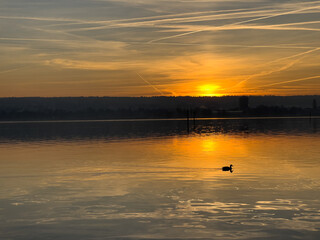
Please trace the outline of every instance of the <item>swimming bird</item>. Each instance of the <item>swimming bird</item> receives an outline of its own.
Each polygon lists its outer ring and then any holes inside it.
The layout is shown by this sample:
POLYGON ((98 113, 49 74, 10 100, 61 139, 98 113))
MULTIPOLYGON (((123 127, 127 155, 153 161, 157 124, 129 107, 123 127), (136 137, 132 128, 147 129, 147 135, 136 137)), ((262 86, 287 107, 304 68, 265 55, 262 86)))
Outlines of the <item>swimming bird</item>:
POLYGON ((226 166, 222 167, 222 171, 230 171, 232 174, 233 170, 233 165, 231 164, 230 166, 226 166))

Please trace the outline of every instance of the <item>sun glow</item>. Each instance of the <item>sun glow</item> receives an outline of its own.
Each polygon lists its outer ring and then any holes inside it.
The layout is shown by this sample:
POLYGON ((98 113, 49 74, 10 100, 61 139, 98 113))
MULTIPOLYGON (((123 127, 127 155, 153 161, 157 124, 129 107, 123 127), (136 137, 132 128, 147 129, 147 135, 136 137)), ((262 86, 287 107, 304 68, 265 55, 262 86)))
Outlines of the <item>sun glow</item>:
POLYGON ((202 96, 220 96, 224 94, 220 94, 216 92, 220 89, 220 86, 212 84, 204 84, 206 85, 202 85, 198 87, 199 95, 202 96))

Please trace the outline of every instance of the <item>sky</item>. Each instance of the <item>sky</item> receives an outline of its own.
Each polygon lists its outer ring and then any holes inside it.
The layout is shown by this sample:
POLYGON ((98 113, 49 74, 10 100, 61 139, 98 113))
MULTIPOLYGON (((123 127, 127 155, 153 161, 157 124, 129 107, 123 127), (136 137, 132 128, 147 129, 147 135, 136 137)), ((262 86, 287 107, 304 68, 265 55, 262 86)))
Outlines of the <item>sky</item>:
POLYGON ((261 95, 307 95, 320 94, 320 1, 264 0, 175 0, 5 0, 0 0, 0 97, 29 97, 34 96, 49 97, 72 96, 186 96, 261 95))

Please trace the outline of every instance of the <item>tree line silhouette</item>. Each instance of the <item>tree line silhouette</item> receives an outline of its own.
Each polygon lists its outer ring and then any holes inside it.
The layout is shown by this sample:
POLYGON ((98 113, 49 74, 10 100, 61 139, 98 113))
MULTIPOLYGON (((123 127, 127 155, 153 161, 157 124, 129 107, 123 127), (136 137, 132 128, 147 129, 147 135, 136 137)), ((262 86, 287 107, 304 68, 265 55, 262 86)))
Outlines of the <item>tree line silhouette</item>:
POLYGON ((252 117, 275 116, 320 116, 320 110, 317 105, 320 100, 320 96, 227 96, 223 97, 119 97, 72 97, 50 98, 0 98, 0 121, 21 120, 80 120, 121 119, 164 118, 184 118, 188 117, 193 118, 228 117, 252 117))

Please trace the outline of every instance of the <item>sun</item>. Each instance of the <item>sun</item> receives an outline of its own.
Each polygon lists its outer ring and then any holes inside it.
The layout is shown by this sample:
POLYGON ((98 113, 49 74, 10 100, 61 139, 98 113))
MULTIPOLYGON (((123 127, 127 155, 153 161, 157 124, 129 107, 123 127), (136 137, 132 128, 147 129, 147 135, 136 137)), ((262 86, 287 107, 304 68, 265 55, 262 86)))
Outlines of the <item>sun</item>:
POLYGON ((202 96, 220 96, 223 95, 216 92, 220 89, 220 86, 212 84, 204 84, 206 85, 202 85, 198 86, 199 95, 202 96))

